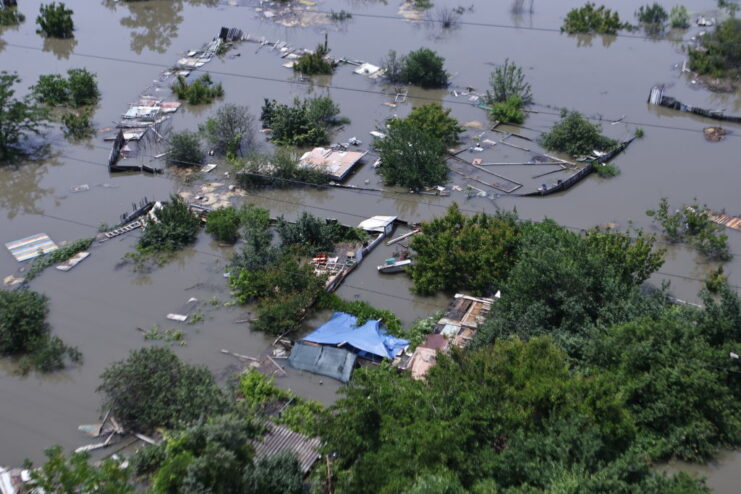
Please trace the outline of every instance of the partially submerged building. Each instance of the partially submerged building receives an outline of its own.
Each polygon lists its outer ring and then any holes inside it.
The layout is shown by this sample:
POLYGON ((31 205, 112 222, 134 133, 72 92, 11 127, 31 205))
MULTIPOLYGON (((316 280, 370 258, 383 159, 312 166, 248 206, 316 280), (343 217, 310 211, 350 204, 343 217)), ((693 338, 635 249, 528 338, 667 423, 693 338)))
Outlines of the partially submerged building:
POLYGON ((378 362, 385 359, 394 360, 408 345, 410 341, 390 335, 382 326, 379 320, 368 320, 365 324, 358 326, 356 316, 341 312, 335 312, 329 321, 302 339, 293 346, 288 363, 295 368, 337 379, 347 383, 358 358, 371 362, 378 362))
POLYGON ((438 321, 433 333, 429 334, 424 342, 416 348, 410 359, 399 367, 403 369, 409 369, 414 379, 423 379, 428 371, 435 365, 438 352, 447 353, 452 346, 463 348, 468 345, 475 335, 479 325, 485 321, 486 316, 490 310, 492 305, 499 296, 499 291, 494 298, 480 298, 456 293, 454 300, 445 315, 438 321))
POLYGON ((299 161, 299 167, 304 168, 310 168, 324 173, 334 180, 339 181, 343 181, 359 162, 367 153, 367 151, 351 151, 339 149, 317 147, 312 150, 307 152, 302 155, 299 161))

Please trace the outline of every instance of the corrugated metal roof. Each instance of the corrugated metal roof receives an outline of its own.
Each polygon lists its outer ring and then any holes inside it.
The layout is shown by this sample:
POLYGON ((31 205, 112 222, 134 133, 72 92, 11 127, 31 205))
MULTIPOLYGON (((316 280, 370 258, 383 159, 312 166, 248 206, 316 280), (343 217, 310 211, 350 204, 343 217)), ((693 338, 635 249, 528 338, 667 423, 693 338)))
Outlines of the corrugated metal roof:
POLYGON ((299 462, 302 471, 305 475, 314 463, 320 456, 318 451, 321 443, 319 438, 311 438, 273 423, 267 423, 268 430, 260 442, 253 442, 257 459, 270 458, 286 452, 295 454, 299 462))

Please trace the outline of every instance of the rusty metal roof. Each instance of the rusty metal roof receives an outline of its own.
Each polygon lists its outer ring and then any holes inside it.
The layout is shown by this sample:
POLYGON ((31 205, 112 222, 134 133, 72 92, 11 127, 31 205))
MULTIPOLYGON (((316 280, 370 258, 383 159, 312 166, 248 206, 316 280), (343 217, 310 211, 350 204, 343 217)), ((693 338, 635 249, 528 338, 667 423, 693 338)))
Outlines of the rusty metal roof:
POLYGON ((298 460, 300 466, 303 473, 306 474, 314 463, 320 456, 318 451, 321 443, 319 438, 311 438, 273 423, 268 423, 266 433, 259 442, 253 442, 257 459, 267 458, 271 458, 282 453, 294 453, 298 460))

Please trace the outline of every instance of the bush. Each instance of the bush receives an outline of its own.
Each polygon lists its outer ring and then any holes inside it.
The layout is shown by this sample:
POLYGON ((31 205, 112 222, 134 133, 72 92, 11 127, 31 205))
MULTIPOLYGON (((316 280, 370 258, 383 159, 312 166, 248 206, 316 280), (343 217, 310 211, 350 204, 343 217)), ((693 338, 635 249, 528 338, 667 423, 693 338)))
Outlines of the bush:
POLYGON ((425 187, 439 185, 446 182, 449 170, 444 157, 446 150, 445 142, 404 120, 396 123, 390 127, 386 138, 375 140, 374 145, 379 154, 382 164, 378 171, 388 185, 398 185, 416 191, 425 187))
POLYGON ((671 27, 677 29, 684 29, 689 28, 690 24, 689 14, 685 6, 681 5, 676 5, 672 7, 669 16, 669 22, 671 27))
POLYGON ((213 377, 207 368, 188 364, 179 359, 170 349, 163 347, 153 347, 131 351, 127 359, 110 365, 101 376, 101 384, 96 390, 104 395, 103 408, 111 411, 121 425, 130 430, 144 433, 148 433, 158 427, 174 428, 189 424, 202 417, 221 414, 230 410, 231 406, 226 395, 215 383, 213 377))
POLYGON ((242 188, 247 189, 266 186, 280 187, 295 186, 305 184, 327 184, 330 180, 329 176, 321 170, 311 167, 299 167, 299 155, 288 148, 278 147, 272 155, 266 154, 254 153, 233 164, 237 170, 236 179, 242 188))
POLYGON ((6 26, 15 25, 21 23, 25 21, 25 17, 22 13, 18 11, 16 7, 0 7, 0 26, 6 26))
POLYGON ((331 310, 335 312, 344 312, 353 315, 357 318, 358 327, 364 324, 369 320, 381 320, 384 327, 388 330, 389 334, 400 337, 405 337, 401 321, 392 311, 383 309, 378 309, 366 302, 361 300, 347 301, 342 299, 334 293, 324 293, 318 303, 318 309, 331 310))
POLYGON ((70 100, 74 107, 78 107, 86 105, 92 105, 98 102, 100 94, 97 86, 96 75, 83 68, 81 69, 71 69, 67 71, 68 79, 67 83, 69 88, 70 100))
POLYGON ((491 92, 487 91, 485 100, 490 104, 502 103, 514 97, 518 97, 522 102, 522 104, 529 104, 532 100, 531 85, 525 81, 525 77, 521 67, 506 59, 504 65, 496 68, 490 75, 490 82, 491 92))
POLYGON ((635 14, 640 23, 660 27, 666 22, 668 15, 664 8, 659 3, 654 3, 650 5, 641 6, 635 14))
POLYGON ((139 240, 137 247, 140 251, 161 252, 171 252, 179 249, 194 242, 200 227, 200 221, 191 211, 180 195, 171 195, 170 200, 154 213, 158 221, 147 223, 139 240))
POLYGON ((348 228, 336 222, 319 218, 307 212, 303 212, 295 222, 289 223, 282 217, 278 218, 275 228, 281 239, 282 247, 296 247, 302 254, 311 255, 319 253, 329 253, 334 252, 336 243, 348 241, 363 241, 367 239, 367 235, 364 231, 352 228, 348 228))
POLYGON ((226 104, 219 109, 214 117, 210 117, 205 123, 199 126, 199 130, 213 150, 218 154, 235 156, 240 155, 244 147, 250 145, 254 139, 253 119, 247 107, 230 104, 226 104))
POLYGON ((209 74, 206 73, 189 85, 184 76, 178 75, 177 81, 171 86, 171 90, 179 100, 185 100, 191 105, 208 104, 215 99, 223 97, 224 93, 221 83, 213 83, 209 74))
POLYGON ((202 148, 198 134, 187 130, 181 132, 173 133, 169 139, 169 147, 167 157, 167 164, 171 166, 186 167, 202 165, 205 161, 206 155, 202 148))
POLYGON ((495 121, 506 123, 520 124, 523 123, 526 117, 522 109, 525 106, 523 100, 518 96, 512 96, 502 102, 497 102, 493 103, 490 113, 490 118, 495 121))
POLYGON ((220 242, 231 243, 235 243, 239 237, 239 228, 241 221, 240 216, 234 208, 230 207, 222 207, 208 213, 206 224, 206 232, 212 235, 214 239, 220 242))
POLYGON ((0 70, 0 165, 8 163, 25 153, 23 145, 27 134, 39 134, 41 129, 45 124, 47 112, 33 103, 30 94, 21 99, 14 98, 15 91, 13 87, 21 79, 15 74, 11 74, 0 70))
POLYGON ((62 123, 64 126, 64 133, 65 137, 76 140, 84 139, 90 137, 95 134, 95 129, 92 124, 92 110, 83 110, 78 113, 74 112, 66 113, 62 116, 62 123))
POLYGON ((263 127, 271 129, 272 140, 280 144, 299 146, 320 146, 329 143, 328 129, 332 126, 338 125, 347 121, 336 118, 340 111, 339 107, 328 97, 319 97, 302 100, 296 97, 291 107, 273 100, 265 99, 261 112, 260 118, 263 123, 263 127))
POLYGON ((59 74, 50 74, 48 75, 41 75, 36 85, 32 87, 33 92, 37 100, 41 103, 53 106, 66 105, 69 101, 69 90, 67 80, 59 74))
POLYGON ((40 13, 36 20, 39 27, 39 32, 43 34, 47 37, 64 38, 69 38, 73 36, 74 24, 72 18, 73 11, 67 8, 63 2, 58 3, 54 2, 47 5, 41 4, 40 9, 40 13))
POLYGON ((708 75, 712 77, 733 77, 738 75, 741 71, 741 19, 729 18, 717 25, 715 31, 700 38, 700 49, 689 48, 689 65, 690 69, 703 75, 708 75))
POLYGON ((552 127, 550 131, 541 136, 541 144, 548 150, 567 153, 574 156, 589 155, 595 150, 602 151, 607 151, 617 146, 617 141, 601 136, 601 126, 591 123, 578 112, 563 110, 561 114, 561 121, 552 127))
POLYGON ((38 257, 33 261, 25 276, 26 281, 30 281, 40 274, 43 270, 52 265, 64 262, 76 254, 89 248, 95 239, 93 238, 84 238, 71 243, 71 244, 61 247, 51 252, 38 257))
POLYGON ((609 163, 595 163, 593 168, 599 177, 606 178, 611 178, 616 176, 620 174, 620 170, 616 165, 609 163))
POLYGON ((306 53, 300 57, 296 61, 293 66, 294 73, 295 72, 301 73, 307 75, 331 75, 334 70, 334 65, 325 58, 328 52, 324 45, 319 44, 314 52, 306 53))
MULTIPOLYGON (((403 121, 420 129, 432 136, 443 141, 447 146, 453 146, 458 142, 459 134, 465 130, 459 126, 457 120, 450 116, 450 109, 445 109, 438 103, 431 103, 414 107, 409 115, 403 121)), ((403 120, 395 119, 388 124, 391 128, 403 120)))
POLYGON ((391 50, 383 63, 385 74, 388 80, 392 82, 396 82, 419 85, 425 88, 432 88, 445 87, 448 83, 447 74, 444 69, 444 59, 438 55, 433 51, 426 48, 422 48, 402 57, 398 57, 395 51, 391 50))
POLYGON ((627 24, 621 23, 618 13, 610 10, 603 5, 597 8, 593 2, 587 2, 583 7, 575 8, 568 12, 561 28, 561 32, 574 33, 583 33, 616 34, 618 30, 628 27, 627 24))

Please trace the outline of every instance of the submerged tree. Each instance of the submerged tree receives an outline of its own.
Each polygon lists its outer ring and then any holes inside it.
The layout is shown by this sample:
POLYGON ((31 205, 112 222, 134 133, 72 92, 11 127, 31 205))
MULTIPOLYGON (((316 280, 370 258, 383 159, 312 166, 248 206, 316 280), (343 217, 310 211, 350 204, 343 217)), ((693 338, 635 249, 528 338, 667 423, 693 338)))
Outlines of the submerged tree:
POLYGON ((541 143, 546 149, 559 152, 564 152, 574 156, 591 154, 595 151, 608 151, 616 146, 617 142, 601 135, 601 126, 590 122, 580 113, 575 111, 561 110, 561 120, 548 131, 541 136, 541 143))
POLYGON ((575 8, 568 12, 561 28, 561 32, 574 33, 616 34, 618 30, 629 27, 620 21, 619 14, 602 5, 597 8, 593 2, 587 2, 583 7, 575 8))
POLYGON ((53 2, 49 4, 41 4, 40 8, 40 12, 36 20, 39 27, 39 32, 47 37, 62 38, 69 38, 73 36, 74 24, 72 18, 73 11, 67 8, 63 2, 58 3, 53 2))
POLYGON ((205 123, 199 126, 199 130, 213 150, 218 154, 236 156, 241 155, 243 149, 251 145, 254 137, 254 131, 253 126, 254 120, 247 107, 233 104, 226 104, 219 109, 214 117, 210 117, 205 123))
POLYGON ((21 80, 18 75, 2 71, 0 75, 0 163, 8 163, 24 153, 21 147, 23 138, 30 134, 39 134, 46 117, 46 112, 34 105, 30 96, 20 99, 14 98, 15 91, 12 87, 21 80))

